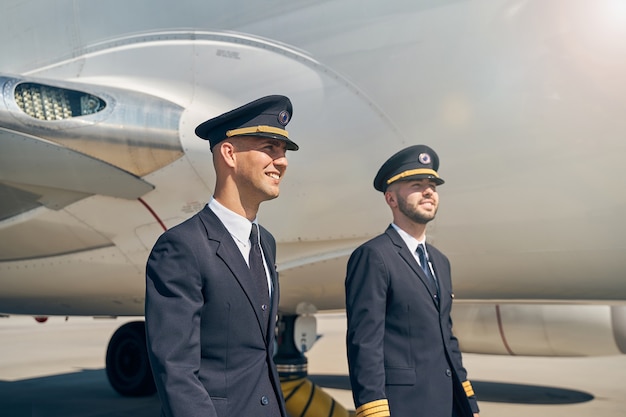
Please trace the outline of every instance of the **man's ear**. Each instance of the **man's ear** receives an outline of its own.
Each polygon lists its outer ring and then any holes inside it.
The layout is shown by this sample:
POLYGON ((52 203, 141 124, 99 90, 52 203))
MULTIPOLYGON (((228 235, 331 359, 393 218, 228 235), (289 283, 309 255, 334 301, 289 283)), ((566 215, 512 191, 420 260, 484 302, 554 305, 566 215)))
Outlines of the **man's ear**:
POLYGON ((232 143, 227 141, 224 141, 217 145, 219 148, 219 152, 226 165, 230 167, 234 167, 236 159, 236 151, 235 147, 232 143))
POLYGON ((385 200, 390 207, 396 207, 397 205, 396 196, 394 192, 390 191, 385 191, 384 195, 385 199, 385 200))

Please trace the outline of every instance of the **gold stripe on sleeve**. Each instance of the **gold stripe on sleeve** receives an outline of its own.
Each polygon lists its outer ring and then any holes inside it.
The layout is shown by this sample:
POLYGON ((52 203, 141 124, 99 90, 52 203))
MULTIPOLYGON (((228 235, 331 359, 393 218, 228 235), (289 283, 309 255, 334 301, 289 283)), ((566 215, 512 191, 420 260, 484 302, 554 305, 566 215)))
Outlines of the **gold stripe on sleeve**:
POLYGON ((470 396, 474 396, 475 394, 471 384, 470 381, 464 381, 462 384, 467 396, 470 397, 470 396))
POLYGON ((380 399, 382 400, 377 400, 366 403, 358 407, 356 411, 356 417, 389 417, 390 413, 387 399, 380 399))

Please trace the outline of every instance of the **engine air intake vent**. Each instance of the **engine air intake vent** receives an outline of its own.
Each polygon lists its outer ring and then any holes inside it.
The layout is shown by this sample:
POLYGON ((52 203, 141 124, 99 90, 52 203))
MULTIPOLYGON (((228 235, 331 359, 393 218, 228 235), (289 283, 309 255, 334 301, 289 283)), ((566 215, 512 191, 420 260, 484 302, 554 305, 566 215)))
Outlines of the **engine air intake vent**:
POLYGON ((105 108, 106 104, 102 99, 87 93, 35 83, 21 83, 15 87, 15 100, 20 109, 30 116, 37 119, 49 121, 60 120, 97 113, 105 108))

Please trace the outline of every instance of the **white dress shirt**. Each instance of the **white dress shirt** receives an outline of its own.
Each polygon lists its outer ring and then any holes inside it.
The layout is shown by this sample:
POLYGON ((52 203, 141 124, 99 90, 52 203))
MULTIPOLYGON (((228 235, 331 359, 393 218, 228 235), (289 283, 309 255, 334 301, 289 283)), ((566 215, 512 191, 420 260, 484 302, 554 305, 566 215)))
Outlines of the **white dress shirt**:
POLYGON ((416 239, 398 226, 392 222, 392 226, 399 234, 416 260, 419 265, 422 266, 419 257, 417 253, 417 249, 420 244, 423 244, 426 259, 428 263, 428 266, 432 275, 436 280, 436 276, 430 262, 428 253, 426 247, 426 243, 425 238, 420 241, 416 239))
MULTIPOLYGON (((251 223, 248 219, 238 214, 227 208, 213 198, 212 198, 208 204, 209 207, 224 225, 232 237, 240 251, 246 263, 249 264, 249 253, 251 248, 250 235, 252 227, 252 223, 258 224, 256 219, 251 223)), ((272 281, 262 248, 259 240, 259 246, 263 255, 263 259, 268 285, 269 295, 272 296, 272 281)), ((259 238, 260 241, 260 233, 259 238)))

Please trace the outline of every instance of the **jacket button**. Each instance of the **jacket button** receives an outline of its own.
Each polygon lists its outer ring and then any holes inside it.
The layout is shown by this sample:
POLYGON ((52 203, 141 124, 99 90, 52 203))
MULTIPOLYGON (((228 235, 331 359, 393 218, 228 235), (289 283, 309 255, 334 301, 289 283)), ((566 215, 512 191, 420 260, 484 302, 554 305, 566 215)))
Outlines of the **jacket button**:
POLYGON ((268 307, 266 304, 262 304, 261 309, 264 311, 266 311, 268 307))
POLYGON ((261 404, 264 405, 264 406, 269 404, 269 398, 266 396, 262 396, 261 399, 261 404))
POLYGON ((450 377, 452 374, 452 373, 450 369, 445 369, 447 370, 445 372, 446 376, 450 377))

